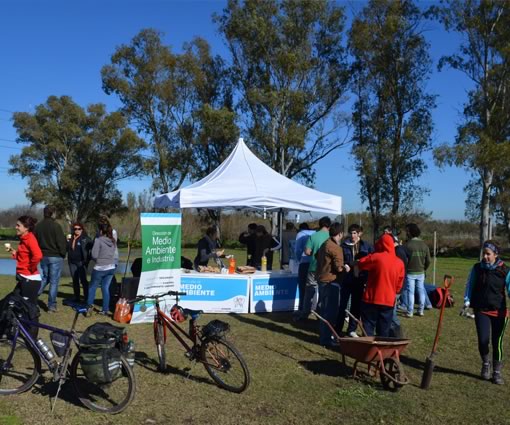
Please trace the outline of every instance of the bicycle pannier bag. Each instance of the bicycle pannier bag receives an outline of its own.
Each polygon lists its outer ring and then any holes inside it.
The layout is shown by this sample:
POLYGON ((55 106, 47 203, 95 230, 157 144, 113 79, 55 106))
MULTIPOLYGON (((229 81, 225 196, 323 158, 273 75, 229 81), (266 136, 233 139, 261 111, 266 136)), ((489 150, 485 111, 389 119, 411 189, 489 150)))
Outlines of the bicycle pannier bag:
POLYGON ((86 377, 91 382, 101 384, 111 383, 122 375, 121 361, 121 352, 116 348, 99 348, 95 349, 91 348, 87 348, 86 350, 81 351, 80 358, 80 362, 82 370, 86 377))
POLYGON ((123 328, 117 327, 105 322, 94 324, 88 327, 80 338, 80 353, 81 367, 87 379, 95 383, 109 383, 120 377, 122 373, 121 364, 121 352, 117 347, 119 346, 124 332, 123 328))
POLYGON ((65 354, 65 350, 68 343, 69 337, 65 335, 55 332, 50 332, 50 337, 53 347, 55 351, 58 356, 62 356, 65 354))

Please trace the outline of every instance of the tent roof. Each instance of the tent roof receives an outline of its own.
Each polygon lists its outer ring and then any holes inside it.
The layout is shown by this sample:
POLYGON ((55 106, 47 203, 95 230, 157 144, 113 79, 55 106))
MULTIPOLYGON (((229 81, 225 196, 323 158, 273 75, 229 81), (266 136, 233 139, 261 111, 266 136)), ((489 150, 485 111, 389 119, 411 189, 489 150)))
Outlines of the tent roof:
POLYGON ((317 191, 302 185, 280 174, 268 166, 253 154, 241 137, 235 148, 222 164, 207 176, 200 180, 188 186, 175 191, 157 196, 154 203, 155 208, 198 208, 243 207, 269 210, 282 209, 304 211, 312 211, 335 215, 341 214, 341 197, 317 191))

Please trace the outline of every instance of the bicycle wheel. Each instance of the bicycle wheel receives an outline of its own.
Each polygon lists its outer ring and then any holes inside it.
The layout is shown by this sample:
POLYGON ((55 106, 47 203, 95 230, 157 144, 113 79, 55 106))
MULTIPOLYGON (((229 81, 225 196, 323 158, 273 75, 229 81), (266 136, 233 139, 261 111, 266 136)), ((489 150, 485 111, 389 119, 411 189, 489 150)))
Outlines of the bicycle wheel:
POLYGON ((201 359, 206 370, 215 382, 221 387, 231 392, 240 393, 244 391, 248 386, 250 382, 250 377, 247 365, 241 355, 233 345, 224 339, 216 338, 207 338, 202 342, 201 349, 201 359))
POLYGON ((78 352, 74 357, 71 366, 71 380, 79 400, 89 409, 96 412, 114 414, 122 412, 131 402, 134 398, 136 390, 135 376, 125 357, 121 356, 122 375, 111 383, 103 384, 93 383, 87 379, 81 367, 80 360, 80 353, 78 352))
POLYGON ((165 346, 164 329, 164 325, 160 322, 154 323, 154 337, 157 350, 158 358, 159 362, 158 367, 160 371, 164 372, 166 369, 166 355, 165 346))
POLYGON ((15 347, 13 347, 13 340, 2 338, 0 341, 0 394, 3 395, 21 393, 31 388, 35 383, 38 378, 41 364, 39 356, 27 345, 25 341, 20 338, 17 339, 15 347), (7 361, 12 352, 13 356, 8 363, 7 361))

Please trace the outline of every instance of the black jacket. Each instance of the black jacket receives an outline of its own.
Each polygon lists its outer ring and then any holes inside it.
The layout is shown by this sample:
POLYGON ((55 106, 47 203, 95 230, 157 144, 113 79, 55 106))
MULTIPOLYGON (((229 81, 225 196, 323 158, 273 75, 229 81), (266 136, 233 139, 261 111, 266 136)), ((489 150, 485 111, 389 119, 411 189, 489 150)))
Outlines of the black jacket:
POLYGON ((474 266, 475 279, 474 280, 474 286, 472 290, 470 303, 473 309, 486 310, 501 310, 506 308, 505 279, 509 269, 503 264, 491 270, 482 268, 479 263, 474 266))
POLYGON ((76 241, 74 251, 72 247, 72 239, 67 242, 68 262, 73 264, 82 265, 88 265, 90 258, 90 253, 92 246, 92 240, 86 235, 81 235, 76 241))
POLYGON ((52 218, 44 218, 42 221, 36 224, 34 232, 44 257, 60 257, 64 258, 66 256, 67 248, 67 242, 63 231, 60 225, 52 218))
POLYGON ((256 235, 254 234, 250 234, 246 232, 244 232, 240 234, 239 238, 239 242, 242 244, 246 245, 247 253, 247 265, 249 266, 253 266, 255 251, 255 241, 256 235))

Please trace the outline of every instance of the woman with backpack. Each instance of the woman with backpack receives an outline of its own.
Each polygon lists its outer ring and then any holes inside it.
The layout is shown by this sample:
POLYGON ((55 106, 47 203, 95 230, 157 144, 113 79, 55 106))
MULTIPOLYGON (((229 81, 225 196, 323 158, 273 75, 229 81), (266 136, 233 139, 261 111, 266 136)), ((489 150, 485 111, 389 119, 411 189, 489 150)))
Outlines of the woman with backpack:
POLYGON ((116 269, 115 259, 116 253, 116 243, 111 225, 104 223, 100 223, 98 227, 99 229, 99 235, 94 241, 91 253, 92 259, 96 261, 92 272, 91 279, 87 301, 89 308, 86 316, 90 316, 93 310, 93 304, 97 288, 100 284, 103 298, 102 305, 102 311, 98 314, 109 315, 109 288, 116 269))
POLYGON ((506 304, 506 295, 510 293, 510 276, 509 269, 499 257, 500 248, 493 240, 487 240, 483 245, 483 253, 482 260, 474 265, 470 272, 465 289, 464 305, 465 309, 470 307, 474 310, 479 352, 482 359, 481 377, 485 380, 491 380, 491 364, 489 354, 489 343, 492 339, 492 349, 493 367, 492 380, 494 384, 504 384, 501 372, 502 368, 502 342, 509 315, 509 311, 506 304))
POLYGON ((37 304, 38 293, 41 285, 41 277, 37 267, 43 256, 40 248, 34 233, 35 225, 37 221, 35 218, 25 215, 18 218, 16 225, 16 233, 20 241, 17 251, 8 244, 4 244, 6 249, 16 261, 16 279, 17 283, 14 292, 30 300, 33 304, 37 304))
POLYGON ((83 288, 84 300, 88 300, 88 294, 89 284, 87 280, 87 268, 90 260, 89 255, 91 240, 87 235, 83 226, 80 222, 76 222, 72 225, 73 233, 67 243, 67 253, 69 269, 73 282, 74 302, 80 302, 80 283, 83 288))

